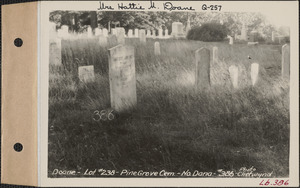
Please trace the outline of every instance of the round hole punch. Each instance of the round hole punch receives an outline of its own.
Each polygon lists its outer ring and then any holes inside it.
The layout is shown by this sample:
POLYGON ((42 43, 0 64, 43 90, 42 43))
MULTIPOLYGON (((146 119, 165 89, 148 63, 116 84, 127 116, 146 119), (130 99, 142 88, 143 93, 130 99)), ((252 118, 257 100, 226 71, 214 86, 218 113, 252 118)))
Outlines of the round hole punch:
POLYGON ((17 47, 21 47, 23 44, 23 40, 20 38, 16 38, 14 41, 14 45, 17 47))
POLYGON ((14 146, 14 150, 17 152, 21 152, 23 149, 23 145, 20 143, 16 143, 14 146))

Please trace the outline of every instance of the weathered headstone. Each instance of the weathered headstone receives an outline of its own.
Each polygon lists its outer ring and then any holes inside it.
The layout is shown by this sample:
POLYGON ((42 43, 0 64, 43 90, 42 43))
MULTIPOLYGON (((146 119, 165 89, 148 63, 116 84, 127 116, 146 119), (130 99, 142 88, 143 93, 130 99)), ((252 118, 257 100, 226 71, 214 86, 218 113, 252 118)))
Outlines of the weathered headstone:
POLYGON ((87 34, 88 38, 94 37, 93 36, 92 27, 90 26, 88 26, 87 30, 87 34))
POLYGON ((95 28, 95 36, 99 36, 102 35, 102 30, 99 28, 95 28))
POLYGON ((259 71, 259 64, 257 63, 252 63, 251 66, 251 77, 252 85, 254 86, 256 83, 258 79, 259 71))
POLYGON ((94 70, 94 66, 92 65, 88 65, 90 66, 79 66, 78 68, 78 72, 79 80, 85 83, 94 82, 95 80, 94 70))
POLYGON ((151 37, 151 31, 149 30, 148 29, 146 35, 148 38, 151 37))
POLYGON ((214 64, 218 62, 218 47, 214 46, 213 49, 213 62, 214 64))
POLYGON ((152 30, 152 36, 151 34, 152 38, 156 38, 156 34, 155 30, 152 30))
POLYGON ((234 88, 238 88, 238 73, 239 75, 238 67, 234 65, 231 65, 229 68, 229 70, 231 81, 233 85, 234 88))
POLYGON ((243 24, 241 32, 241 40, 243 40, 247 41, 248 39, 247 33, 247 29, 245 24, 243 24))
POLYGON ((199 48, 201 49, 196 50, 195 54, 196 64, 196 88, 201 90, 202 91, 209 88, 210 86, 210 52, 208 49, 204 48, 199 48))
POLYGON ((134 32, 134 37, 138 38, 139 36, 138 35, 139 29, 135 29, 134 32))
POLYGON ((232 45, 233 45, 233 37, 229 36, 229 44, 232 45))
POLYGON ((165 35, 164 36, 165 38, 169 38, 168 29, 165 29, 164 31, 165 35))
POLYGON ((172 37, 176 38, 176 39, 180 38, 184 38, 185 36, 184 32, 183 31, 183 24, 180 22, 173 22, 172 25, 172 34, 171 32, 172 37))
POLYGON ((100 35, 99 38, 99 44, 102 46, 107 46, 108 42, 108 38, 105 36, 104 35, 100 35))
POLYGON ((131 29, 129 29, 127 35, 130 39, 131 38, 133 37, 133 30, 131 29))
POLYGON ((122 27, 117 27, 116 29, 116 33, 118 44, 125 44, 125 29, 122 27))
POLYGON ((276 32, 272 31, 272 37, 271 35, 272 42, 275 42, 275 33, 276 32))
POLYGON ((290 46, 287 44, 286 44, 282 46, 282 77, 285 78, 289 78, 290 74, 290 46))
POLYGON ((154 54, 156 55, 160 55, 160 45, 158 41, 157 40, 154 44, 154 54))
POLYGON ((110 93, 111 107, 118 112, 123 112, 129 110, 137 105, 136 87, 135 66, 134 49, 135 48, 131 46, 119 45, 110 49, 109 50, 109 73, 110 89, 110 93))
POLYGON ((140 42, 146 43, 146 34, 144 29, 140 29, 139 32, 139 36, 140 42))
POLYGON ((103 36, 106 37, 108 36, 108 30, 105 28, 103 28, 102 31, 103 36))
POLYGON ((55 38, 57 39, 50 40, 49 53, 49 63, 50 65, 61 66, 62 64, 62 60, 61 56, 62 58, 61 51, 61 39, 59 38, 55 38))

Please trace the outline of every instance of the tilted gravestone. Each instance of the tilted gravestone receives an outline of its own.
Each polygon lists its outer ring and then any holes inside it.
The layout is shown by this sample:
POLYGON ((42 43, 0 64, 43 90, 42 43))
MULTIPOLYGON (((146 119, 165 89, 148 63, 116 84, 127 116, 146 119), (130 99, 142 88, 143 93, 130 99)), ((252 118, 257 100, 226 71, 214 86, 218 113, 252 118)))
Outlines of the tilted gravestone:
POLYGON ((139 32, 139 36, 140 42, 145 43, 146 43, 146 34, 144 29, 140 29, 139 32))
POLYGON ((118 112, 122 112, 127 111, 135 107, 137 103, 136 88, 135 64, 134 50, 133 46, 119 45, 109 49, 109 71, 110 93, 111 107, 118 112))
POLYGON ((90 66, 79 66, 78 68, 78 72, 79 80, 85 83, 87 83, 94 82, 95 80, 94 70, 94 66, 92 65, 88 65, 90 66))
POLYGON ((251 77, 252 85, 254 86, 256 83, 258 79, 259 73, 259 64, 257 63, 252 63, 251 66, 251 77))
POLYGON ((213 49, 213 62, 214 64, 218 62, 218 47, 214 46, 213 49))
POLYGON ((238 67, 234 65, 232 65, 229 67, 229 71, 232 84, 234 88, 238 88, 238 75, 239 77, 238 67))
POLYGON ((49 63, 50 65, 61 66, 62 64, 62 60, 61 56, 62 58, 61 49, 61 39, 59 38, 54 39, 50 40, 49 53, 49 63))
POLYGON ((196 89, 198 89, 202 91, 209 88, 210 86, 210 52, 208 49, 204 48, 199 48, 201 49, 196 50, 195 54, 196 64, 196 89))
POLYGON ((160 45, 158 41, 157 40, 154 44, 154 54, 156 55, 160 55, 160 45))
POLYGON ((282 71, 282 77, 285 78, 289 78, 290 74, 290 46, 287 44, 286 44, 282 46, 282 68, 281 73, 282 71))

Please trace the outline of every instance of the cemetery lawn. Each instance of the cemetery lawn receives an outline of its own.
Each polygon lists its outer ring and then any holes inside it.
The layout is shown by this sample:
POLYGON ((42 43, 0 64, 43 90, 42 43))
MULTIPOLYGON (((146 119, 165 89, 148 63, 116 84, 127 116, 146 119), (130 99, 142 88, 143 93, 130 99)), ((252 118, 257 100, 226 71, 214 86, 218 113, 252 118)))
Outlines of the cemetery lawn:
POLYGON ((147 39, 146 45, 140 44, 137 39, 126 39, 126 43, 135 46, 135 55, 138 105, 134 111, 122 114, 115 121, 93 121, 93 111, 110 108, 110 100, 108 70, 108 54, 107 49, 98 45, 97 40, 62 41, 62 59, 64 67, 50 66, 49 87, 49 140, 48 145, 49 169, 48 173, 49 177, 64 177, 52 175, 53 169, 77 170, 83 173, 87 169, 128 170, 159 171, 164 170, 174 172, 190 171, 215 172, 219 169, 238 172, 241 167, 255 167, 257 172, 268 173, 273 172, 272 177, 289 177, 289 81, 281 79, 281 45, 267 45, 249 46, 245 44, 211 43, 183 40, 160 40, 161 56, 154 56, 154 39, 147 39), (219 63, 211 63, 211 89, 206 91, 195 91, 194 87, 195 59, 195 51, 201 47, 205 47, 211 50, 216 45, 219 49, 219 63), (77 65, 94 65, 96 79, 95 83, 85 84, 79 82, 77 76, 77 65), (239 88, 234 90, 231 85, 228 68, 231 64, 239 67, 239 88), (254 61, 260 64, 260 76, 256 87, 251 87, 250 66, 254 61))

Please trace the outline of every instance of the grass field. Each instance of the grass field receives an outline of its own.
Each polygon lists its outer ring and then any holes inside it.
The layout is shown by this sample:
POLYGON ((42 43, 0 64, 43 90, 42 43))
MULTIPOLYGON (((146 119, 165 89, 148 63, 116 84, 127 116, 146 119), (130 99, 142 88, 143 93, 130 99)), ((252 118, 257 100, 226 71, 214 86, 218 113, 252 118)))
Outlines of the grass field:
POLYGON ((126 169, 135 170, 163 170, 171 171, 194 170, 214 172, 218 169, 237 171, 242 167, 255 167, 257 172, 273 172, 272 177, 288 177, 289 170, 289 81, 281 79, 281 45, 267 45, 249 46, 242 44, 228 45, 228 42, 220 43, 211 43, 183 40, 160 40, 161 50, 161 56, 154 56, 154 40, 149 38, 146 45, 141 44, 135 39, 126 39, 126 44, 135 46, 135 56, 138 104, 134 112, 122 115, 113 121, 103 121, 97 122, 93 120, 93 111, 110 108, 108 69, 108 47, 104 48, 97 44, 97 40, 62 41, 62 59, 64 67, 58 67, 50 66, 49 87, 49 165, 49 177, 57 177, 51 174, 54 169, 81 170, 99 168, 118 170, 126 169), (195 91, 194 87, 195 75, 195 50, 205 47, 211 50, 216 45, 219 49, 219 63, 211 63, 211 87, 209 91, 195 91), (79 82, 77 76, 77 65, 95 65, 96 83, 84 84, 79 82), (239 69, 239 88, 234 90, 231 83, 228 70, 229 65, 237 65, 239 69), (256 87, 251 87, 250 66, 254 61, 260 64, 260 76, 256 87))

